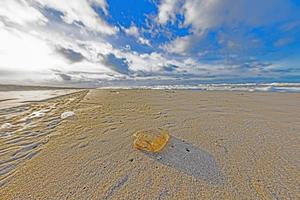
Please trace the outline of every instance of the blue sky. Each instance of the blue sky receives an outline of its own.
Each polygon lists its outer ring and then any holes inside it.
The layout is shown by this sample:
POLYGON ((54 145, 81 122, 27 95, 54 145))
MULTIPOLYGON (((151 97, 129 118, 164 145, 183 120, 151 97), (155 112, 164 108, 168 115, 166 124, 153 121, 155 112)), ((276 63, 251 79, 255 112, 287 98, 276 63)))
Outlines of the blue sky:
POLYGON ((73 1, 61 0, 1 0, 0 8, 0 83, 91 86, 114 85, 189 84, 210 83, 279 82, 300 82, 300 0, 165 0, 77 0, 73 1))

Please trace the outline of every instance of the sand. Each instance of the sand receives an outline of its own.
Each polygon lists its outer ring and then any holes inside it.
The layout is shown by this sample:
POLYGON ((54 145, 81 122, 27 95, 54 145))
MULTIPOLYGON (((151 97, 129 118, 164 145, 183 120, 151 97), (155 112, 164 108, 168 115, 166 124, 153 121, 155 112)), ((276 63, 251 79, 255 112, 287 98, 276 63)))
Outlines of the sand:
POLYGON ((25 105, 32 102, 37 102, 56 97, 68 94, 81 90, 76 88, 58 87, 36 86, 28 86, 14 85, 10 85, 0 84, 0 109, 2 109, 19 106, 21 105, 25 105))
POLYGON ((0 199, 148 199, 300 199, 300 93, 271 93, 225 92, 182 90, 94 90, 82 91, 44 102, 32 103, 26 108, 21 107, 8 110, 1 110, 0 123, 10 123, 15 126, 6 130, 0 138, 0 176, 1 182, 0 199), (132 134, 140 130, 158 128, 167 129, 171 135, 170 141, 162 152, 156 154, 143 152, 133 148, 132 134), (15 124, 19 119, 30 115, 33 110, 37 111, 51 109, 39 118, 34 118, 24 130, 18 131, 22 124, 15 124), (71 111, 76 114, 71 118, 63 119, 59 117, 64 111, 71 111), (50 109, 52 104, 56 104, 55 108, 50 109), (18 116, 19 111, 24 116, 18 116))

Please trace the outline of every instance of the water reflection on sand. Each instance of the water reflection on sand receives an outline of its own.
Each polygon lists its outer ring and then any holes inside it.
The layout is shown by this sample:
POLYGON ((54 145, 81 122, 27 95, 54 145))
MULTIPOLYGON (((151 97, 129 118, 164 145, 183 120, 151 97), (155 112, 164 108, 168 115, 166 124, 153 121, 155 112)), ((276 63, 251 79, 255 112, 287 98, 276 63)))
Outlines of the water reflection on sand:
POLYGON ((51 98, 71 93, 75 92, 77 90, 71 89, 62 89, 58 90, 43 90, 23 91, 1 91, 0 94, 0 109, 8 108, 11 107, 16 106, 23 105, 29 102, 33 102, 40 101, 51 98))

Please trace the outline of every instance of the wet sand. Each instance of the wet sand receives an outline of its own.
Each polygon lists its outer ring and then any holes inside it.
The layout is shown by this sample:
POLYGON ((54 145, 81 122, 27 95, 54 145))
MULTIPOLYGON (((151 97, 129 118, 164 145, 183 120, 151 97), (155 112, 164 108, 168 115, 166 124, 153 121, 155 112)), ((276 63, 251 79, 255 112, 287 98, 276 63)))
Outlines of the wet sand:
POLYGON ((30 86, 8 85, 6 85, 0 84, 0 109, 3 109, 27 104, 31 102, 44 101, 42 100, 53 98, 78 91, 80 89, 70 88, 56 87, 30 86))
POLYGON ((67 95, 44 102, 36 102, 25 108, 19 107, 0 111, 0 123, 10 123, 15 126, 1 130, 0 145, 0 177, 1 181, 0 196, 4 199, 300 199, 300 93, 264 93, 197 91, 183 90, 90 90, 67 95), (132 134, 139 130, 157 128, 168 129, 172 137, 162 152, 154 154, 144 152, 132 148, 132 134), (18 122, 33 112, 48 109, 40 118, 33 118, 23 131, 25 121, 18 122), (63 111, 75 111, 75 117, 62 120, 59 116, 63 111), (19 116, 19 112, 24 114, 19 116))
POLYGON ((0 109, 3 109, 27 104, 33 102, 44 101, 42 100, 53 98, 64 95, 76 92, 77 91, 79 91, 75 89, 62 89, 58 90, 43 90, 23 91, 7 91, 1 92, 0 90, 0 109))

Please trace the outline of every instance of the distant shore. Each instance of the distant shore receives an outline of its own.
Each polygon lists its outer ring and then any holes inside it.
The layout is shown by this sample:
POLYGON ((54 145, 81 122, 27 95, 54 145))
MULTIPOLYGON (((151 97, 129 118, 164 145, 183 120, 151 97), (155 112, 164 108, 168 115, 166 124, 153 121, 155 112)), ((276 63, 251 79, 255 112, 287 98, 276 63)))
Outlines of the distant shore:
POLYGON ((70 87, 48 86, 39 86, 27 85, 23 85, 5 84, 0 84, 0 91, 24 91, 41 90, 57 90, 64 89, 86 89, 84 88, 70 87))

